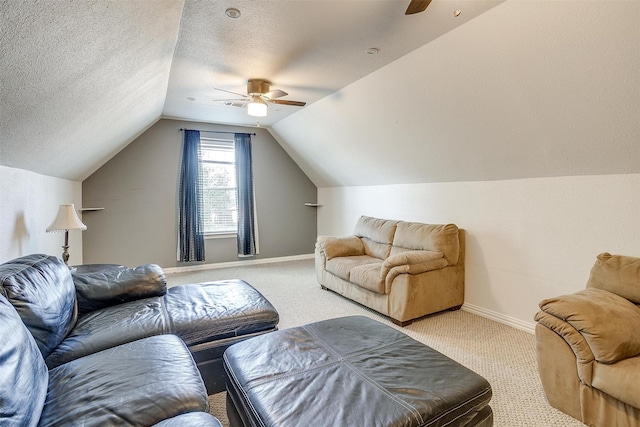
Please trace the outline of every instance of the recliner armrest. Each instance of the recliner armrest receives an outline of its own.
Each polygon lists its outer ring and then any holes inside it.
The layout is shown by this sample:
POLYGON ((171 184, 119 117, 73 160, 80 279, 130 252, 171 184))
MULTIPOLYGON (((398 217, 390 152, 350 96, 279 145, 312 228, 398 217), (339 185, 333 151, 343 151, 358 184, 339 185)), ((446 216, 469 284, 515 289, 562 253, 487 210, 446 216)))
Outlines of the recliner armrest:
POLYGON ((318 236, 316 243, 316 248, 325 255, 327 259, 331 259, 335 257, 352 256, 364 255, 364 246, 362 241, 359 237, 355 236, 336 237, 330 236, 318 236))
MULTIPOLYGON (((573 294, 556 297, 542 301, 539 305, 543 313, 550 315, 568 324, 583 337, 594 357, 598 362, 607 364, 640 355, 640 309, 634 304, 624 298, 604 290, 591 288, 579 291, 573 294)), ((550 323, 544 320, 544 315, 539 312, 535 319, 542 323, 550 323)))
POLYGON ((161 268, 153 263, 132 268, 125 268, 111 269, 99 272, 80 274, 76 273, 72 274, 76 292, 79 313, 84 313, 134 300, 164 295, 167 290, 166 278, 161 268))

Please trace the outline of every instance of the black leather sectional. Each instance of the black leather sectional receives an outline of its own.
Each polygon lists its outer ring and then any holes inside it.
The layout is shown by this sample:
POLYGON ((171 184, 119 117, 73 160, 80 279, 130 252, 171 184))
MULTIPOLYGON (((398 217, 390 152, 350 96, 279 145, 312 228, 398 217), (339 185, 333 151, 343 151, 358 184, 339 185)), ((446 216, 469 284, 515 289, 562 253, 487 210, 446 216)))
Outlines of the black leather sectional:
POLYGON ((57 258, 44 255, 28 255, 0 265, 0 425, 79 426, 135 425, 146 426, 221 426, 217 419, 206 413, 208 406, 206 383, 213 390, 224 386, 225 376, 221 366, 222 353, 230 344, 276 329, 278 314, 268 301, 249 285, 239 280, 173 287, 167 290, 164 275, 159 267, 152 265, 130 269, 123 267, 82 275, 72 275, 66 265, 57 258))

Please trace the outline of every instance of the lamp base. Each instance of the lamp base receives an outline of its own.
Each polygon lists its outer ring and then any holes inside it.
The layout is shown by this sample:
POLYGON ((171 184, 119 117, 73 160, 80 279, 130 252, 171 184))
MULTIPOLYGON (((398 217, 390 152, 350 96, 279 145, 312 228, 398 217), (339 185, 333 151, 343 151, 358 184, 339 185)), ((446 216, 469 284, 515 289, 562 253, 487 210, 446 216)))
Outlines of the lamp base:
POLYGON ((62 248, 63 248, 62 259, 67 267, 71 270, 72 266, 71 268, 68 264, 68 262, 70 255, 68 251, 69 247, 69 245, 63 245, 62 248))

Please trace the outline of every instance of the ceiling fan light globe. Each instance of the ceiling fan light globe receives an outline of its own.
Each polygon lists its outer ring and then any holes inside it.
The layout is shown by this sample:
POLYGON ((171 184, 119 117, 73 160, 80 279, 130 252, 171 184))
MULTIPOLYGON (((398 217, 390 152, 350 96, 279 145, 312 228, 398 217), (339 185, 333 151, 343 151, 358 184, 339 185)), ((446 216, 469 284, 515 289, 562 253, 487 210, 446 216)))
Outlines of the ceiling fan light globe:
POLYGON ((265 103, 261 102, 252 102, 248 104, 247 109, 248 113, 250 116, 259 117, 265 117, 267 114, 267 106, 265 103))

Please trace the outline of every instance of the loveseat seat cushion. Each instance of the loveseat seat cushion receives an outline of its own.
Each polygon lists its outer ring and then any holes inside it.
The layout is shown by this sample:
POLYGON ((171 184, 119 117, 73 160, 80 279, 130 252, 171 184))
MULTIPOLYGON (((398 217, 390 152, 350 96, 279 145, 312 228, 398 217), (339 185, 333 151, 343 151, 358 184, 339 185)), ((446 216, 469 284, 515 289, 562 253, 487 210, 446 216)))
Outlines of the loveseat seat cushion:
POLYGON ((0 295, 0 425, 17 426, 33 426, 37 425, 45 400, 47 390, 48 372, 40 351, 34 339, 22 322, 20 317, 14 308, 4 297, 0 295))
POLYGON ((208 400, 203 382, 189 351, 178 337, 171 335, 162 335, 139 340, 83 357, 50 370, 48 391, 39 426, 74 425, 91 426, 126 425, 150 426, 164 420, 187 412, 208 410, 208 400))
POLYGON ((382 261, 375 263, 356 266, 351 269, 350 276, 350 281, 354 284, 379 294, 385 294, 385 281, 381 274, 382 261))
POLYGON ((361 216, 356 224, 354 234, 362 239, 365 255, 367 255, 381 259, 385 259, 390 253, 396 227, 399 221, 393 220, 378 219, 366 216, 361 216))
POLYGON ((442 252, 449 265, 454 265, 458 263, 460 248, 458 235, 459 231, 458 227, 454 224, 428 224, 409 222, 399 222, 396 227, 396 231, 393 240, 393 245, 391 249, 391 256, 406 251, 413 250, 442 252))
POLYGON ((26 326, 34 338, 42 354, 46 358, 58 345, 75 325, 77 314, 75 295, 75 289, 69 268, 58 258, 41 254, 34 254, 21 257, 0 265, 0 291, 15 308, 26 326))
POLYGON ((347 281, 351 281, 351 270, 355 267, 373 264, 380 266, 381 260, 377 258, 366 255, 361 255, 359 256, 336 257, 326 261, 326 271, 330 272, 330 273, 347 281))

